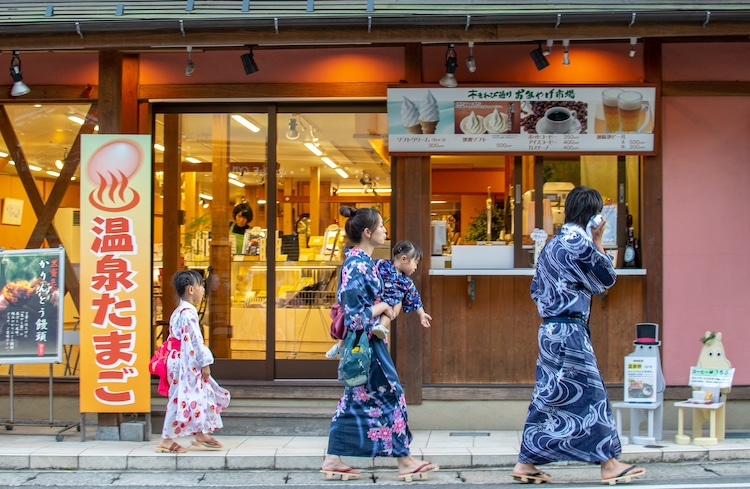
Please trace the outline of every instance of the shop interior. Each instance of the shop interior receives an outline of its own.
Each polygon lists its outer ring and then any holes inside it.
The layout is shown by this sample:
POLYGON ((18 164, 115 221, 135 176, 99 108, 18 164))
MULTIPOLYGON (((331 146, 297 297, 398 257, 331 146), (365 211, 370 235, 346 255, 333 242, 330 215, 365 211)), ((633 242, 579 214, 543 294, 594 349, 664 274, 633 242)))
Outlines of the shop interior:
MULTIPOLYGON (((284 107, 273 120, 269 119, 267 106, 250 106, 212 113, 187 107, 155 112, 153 123, 154 145, 154 291, 153 322, 164 327, 162 258, 164 247, 173 245, 162 234, 165 151, 172 133, 179 137, 181 170, 180 199, 184 219, 181 226, 180 253, 184 266, 202 270, 208 282, 212 263, 212 229, 215 220, 227 228, 232 220, 230 209, 238 203, 248 203, 254 214, 241 251, 232 256, 229 274, 231 335, 221 358, 263 360, 271 347, 276 359, 329 361, 321 355, 330 347, 328 310, 335 297, 344 233, 338 210, 341 205, 377 206, 388 222, 391 208, 391 156, 388 150, 387 114, 365 107, 284 107), (217 187, 215 161, 220 148, 218 132, 228 137, 225 171, 229 198, 218 207, 214 197, 217 187), (273 238, 268 229, 267 202, 274 195, 276 200, 273 238), (268 290, 268 260, 274 256, 273 290, 268 290), (274 121, 277 137, 275 145, 268 144, 270 122, 274 121), (270 157, 278 163, 272 176, 268 171, 270 157), (273 344, 268 343, 269 328, 274 328, 273 344), (168 121, 177 120, 176 134, 168 121)), ((521 185, 523 203, 521 247, 532 249, 531 233, 536 226, 534 194, 540 183, 544 197, 542 227, 549 236, 562 224, 564 195, 573 185, 584 184, 598 188, 615 210, 613 215, 617 230, 609 246, 616 258, 627 234, 626 221, 638 238, 640 158, 636 156, 523 157, 520 168, 511 155, 433 155, 430 159, 432 190, 429 218, 434 227, 431 243, 422 243, 425 268, 452 267, 452 247, 481 243, 514 246, 515 185, 521 185)), ((91 106, 50 104, 41 107, 19 104, 8 108, 9 118, 19 134, 57 133, 55 144, 41 144, 32 136, 22 141, 34 173, 54 180, 91 106)), ((55 223, 74 262, 79 260, 75 244, 75 204, 59 210, 55 223)), ((510 261, 508 268, 530 268, 530 259, 510 261)), ((377 257, 389 258, 390 242, 386 244, 377 257)), ((73 326, 75 311, 71 305, 66 322, 73 326)), ((9 163, 1 171, 12 174, 16 169, 9 163)), ((206 330, 209 343, 214 332, 206 330)))

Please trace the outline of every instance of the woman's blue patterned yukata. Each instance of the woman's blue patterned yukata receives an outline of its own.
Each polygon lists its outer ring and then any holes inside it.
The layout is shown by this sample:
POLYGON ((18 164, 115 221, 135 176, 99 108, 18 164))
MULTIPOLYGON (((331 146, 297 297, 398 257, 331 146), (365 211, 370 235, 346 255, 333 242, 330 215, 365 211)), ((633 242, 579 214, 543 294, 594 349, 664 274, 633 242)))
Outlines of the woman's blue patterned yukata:
MULTIPOLYGON (((393 457, 404 457, 410 455, 409 444, 412 438, 408 423, 404 394, 392 359, 384 341, 370 334, 370 344, 373 350, 368 382, 364 385, 346 388, 331 422, 327 454, 362 457, 388 456, 393 457)), ((379 323, 379 317, 371 318, 371 307, 382 296, 383 285, 371 258, 361 249, 354 248, 349 250, 341 270, 341 277, 337 298, 344 310, 344 324, 349 331, 364 329, 369 335, 373 326, 379 323)))

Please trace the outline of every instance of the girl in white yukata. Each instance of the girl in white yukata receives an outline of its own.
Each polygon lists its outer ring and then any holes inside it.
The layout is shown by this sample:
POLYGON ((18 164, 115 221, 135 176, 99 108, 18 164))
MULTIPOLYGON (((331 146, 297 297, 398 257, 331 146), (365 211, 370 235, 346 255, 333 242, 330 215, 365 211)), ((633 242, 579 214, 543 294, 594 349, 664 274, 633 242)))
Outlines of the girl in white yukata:
POLYGON ((187 449, 172 439, 181 437, 196 436, 191 446, 205 450, 220 450, 224 446, 210 435, 223 426, 220 414, 228 405, 230 400, 230 393, 218 385, 210 375, 210 366, 215 360, 209 348, 205 345, 196 308, 193 304, 200 302, 204 294, 203 278, 199 272, 192 270, 184 270, 176 273, 173 279, 173 285, 181 301, 170 317, 170 337, 179 341, 179 349, 172 349, 167 359, 167 379, 169 386, 169 396, 160 443, 154 450, 159 453, 184 453, 187 449))

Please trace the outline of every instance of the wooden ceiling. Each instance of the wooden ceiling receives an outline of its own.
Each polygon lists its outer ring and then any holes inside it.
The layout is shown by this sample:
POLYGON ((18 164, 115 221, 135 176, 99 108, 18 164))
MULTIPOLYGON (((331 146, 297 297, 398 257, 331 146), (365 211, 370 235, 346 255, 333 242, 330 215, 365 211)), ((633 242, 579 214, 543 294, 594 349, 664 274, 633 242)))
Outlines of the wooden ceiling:
POLYGON ((746 2, 666 2, 651 0, 570 1, 554 4, 546 0, 528 0, 524 2, 477 0, 470 2, 439 0, 275 0, 183 0, 175 1, 113 0, 87 1, 25 0, 25 2, 0 2, 0 50, 128 49, 141 50, 189 45, 218 49, 252 44, 267 48, 311 45, 473 42, 482 43, 527 42, 546 38, 592 40, 659 37, 663 39, 736 36, 747 40, 750 23, 750 5, 746 2))

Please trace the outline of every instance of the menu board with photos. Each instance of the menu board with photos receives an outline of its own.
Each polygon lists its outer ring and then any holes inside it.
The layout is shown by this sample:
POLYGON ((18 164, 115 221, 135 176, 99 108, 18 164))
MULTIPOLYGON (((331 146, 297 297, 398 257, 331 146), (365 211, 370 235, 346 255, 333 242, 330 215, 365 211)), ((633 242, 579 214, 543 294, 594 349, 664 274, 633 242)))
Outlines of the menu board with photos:
POLYGON ((64 249, 33 249, 0 251, 0 336, 2 340, 0 347, 0 364, 31 364, 58 363, 62 361, 63 301, 64 282, 63 266, 65 259, 64 249))
POLYGON ((558 153, 564 152, 649 154, 654 152, 654 141, 656 89, 651 85, 612 87, 545 86, 541 87, 389 88, 387 98, 389 147, 390 153, 423 152, 465 152, 558 153))

